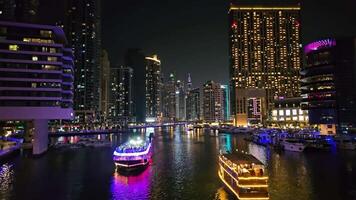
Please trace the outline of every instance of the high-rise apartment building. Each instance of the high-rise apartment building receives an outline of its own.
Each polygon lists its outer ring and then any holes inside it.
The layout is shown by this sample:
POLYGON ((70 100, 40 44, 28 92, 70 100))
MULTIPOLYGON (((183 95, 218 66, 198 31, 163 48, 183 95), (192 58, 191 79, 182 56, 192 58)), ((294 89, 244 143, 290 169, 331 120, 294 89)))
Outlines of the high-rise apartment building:
POLYGON ((176 93, 175 91, 176 97, 176 119, 182 121, 186 119, 186 93, 185 89, 184 82, 177 80, 176 83, 176 93))
POLYGON ((230 120, 230 95, 229 86, 227 85, 221 85, 221 87, 223 98, 223 107, 224 119, 225 121, 230 120))
POLYGON ((301 63, 300 22, 300 7, 298 4, 294 5, 267 4, 263 5, 236 3, 230 5, 229 16, 229 41, 230 65, 231 111, 235 118, 235 125, 246 125, 249 123, 248 118, 248 99, 260 98, 264 112, 262 121, 267 118, 267 111, 272 108, 274 99, 297 96, 299 96, 299 71, 301 63), (244 91, 249 89, 256 90, 265 90, 257 93, 259 97, 251 96, 244 96, 239 94, 252 95, 256 94, 255 91, 244 91))
POLYGON ((67 47, 67 41, 63 31, 60 27, 43 25, 0 21, 0 120, 17 120, 26 121, 28 125, 28 132, 33 133, 33 154, 42 154, 48 147, 48 120, 65 119, 73 119, 73 95, 74 67, 72 50, 67 47))
POLYGON ((161 87, 162 85, 161 80, 162 82, 161 73, 161 62, 158 58, 157 55, 154 55, 150 57, 149 56, 145 57, 146 65, 145 91, 146 105, 146 121, 149 122, 157 121, 158 119, 161 115, 161 87))
POLYGON ((129 67, 119 66, 121 67, 114 67, 110 69, 110 79, 111 77, 110 86, 110 108, 109 115, 112 122, 124 125, 133 120, 132 118, 133 114, 132 112, 133 108, 132 95, 132 87, 133 69, 129 67))
POLYGON ((203 89, 203 114, 204 120, 209 122, 222 121, 224 120, 223 111, 223 96, 220 84, 213 81, 208 81, 204 84, 203 89))
POLYGON ((162 114, 166 121, 174 121, 176 118, 176 87, 175 76, 172 72, 169 77, 169 80, 162 85, 162 114))
POLYGON ((100 96, 99 91, 100 75, 99 71, 100 67, 101 42, 100 37, 100 0, 66 0, 65 20, 64 29, 68 38, 68 42, 72 47, 74 53, 76 69, 75 70, 74 106, 77 121, 82 122, 91 122, 98 119, 99 105, 100 96))
POLYGON ((190 121, 194 121, 199 120, 201 119, 200 106, 201 108, 200 101, 200 88, 193 88, 195 89, 190 89, 188 93, 187 91, 186 108, 186 119, 190 121))
POLYGON ((107 51, 106 50, 102 50, 100 63, 100 109, 101 121, 105 121, 107 119, 109 112, 109 105, 110 87, 110 74, 111 76, 110 69, 110 63, 107 51))
POLYGON ((305 46, 306 64, 301 71, 302 78, 301 81, 302 85, 301 90, 303 99, 302 102, 302 109, 308 110, 309 119, 309 123, 318 127, 322 134, 349 133, 355 133, 356 125, 356 78, 356 38, 329 38, 327 39, 319 40, 311 43, 305 46))

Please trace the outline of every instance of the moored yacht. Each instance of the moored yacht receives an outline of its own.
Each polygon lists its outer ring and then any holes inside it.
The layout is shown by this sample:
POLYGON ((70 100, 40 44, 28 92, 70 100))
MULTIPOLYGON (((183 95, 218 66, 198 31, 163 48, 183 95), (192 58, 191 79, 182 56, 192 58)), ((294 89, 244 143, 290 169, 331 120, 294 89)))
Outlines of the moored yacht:
POLYGON ((297 139, 283 139, 280 144, 284 150, 288 151, 303 152, 306 147, 306 145, 301 141, 297 139))
POLYGON ((252 199, 261 200, 265 200, 269 199, 268 188, 268 180, 263 163, 253 156, 252 155, 238 152, 231 154, 219 154, 219 166, 218 173, 219 177, 224 184, 238 199, 243 200, 252 199))
POLYGON ((113 159, 117 168, 120 169, 124 169, 128 170, 141 168, 146 166, 149 164, 152 154, 151 140, 152 139, 144 141, 140 137, 133 139, 132 139, 116 148, 113 155, 113 159))

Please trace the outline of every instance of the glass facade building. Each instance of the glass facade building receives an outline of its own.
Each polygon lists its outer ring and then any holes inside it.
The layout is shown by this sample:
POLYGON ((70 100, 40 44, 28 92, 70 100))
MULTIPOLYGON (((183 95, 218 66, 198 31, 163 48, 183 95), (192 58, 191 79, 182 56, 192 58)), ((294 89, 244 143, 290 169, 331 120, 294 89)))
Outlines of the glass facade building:
POLYGON ((306 63, 301 72, 301 90, 303 99, 302 108, 308 111, 310 124, 318 126, 322 133, 326 134, 345 133, 355 132, 356 120, 356 90, 354 89, 356 86, 356 57, 356 42, 355 38, 338 38, 336 39, 330 38, 313 42, 305 46, 305 57, 306 63))
POLYGON ((156 54, 151 57, 145 57, 146 63, 146 70, 145 87, 146 109, 146 121, 148 122, 157 121, 161 114, 161 88, 162 84, 161 71, 161 62, 158 58, 156 54))

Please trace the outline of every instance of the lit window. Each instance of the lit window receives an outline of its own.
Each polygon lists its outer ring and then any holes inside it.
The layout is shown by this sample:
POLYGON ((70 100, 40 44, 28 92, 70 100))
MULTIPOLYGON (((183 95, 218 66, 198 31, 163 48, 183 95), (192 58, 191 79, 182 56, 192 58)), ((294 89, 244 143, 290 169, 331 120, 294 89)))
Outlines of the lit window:
POLYGON ((277 116, 277 110, 273 110, 272 112, 272 116, 277 116))
POLYGON ((292 112, 293 115, 297 115, 297 109, 293 109, 292 112))
POLYGON ((299 121, 304 121, 304 116, 299 116, 299 121))
POLYGON ((279 110, 279 114, 280 116, 284 116, 284 110, 279 110))
POLYGON ((57 57, 48 57, 48 61, 57 61, 57 57))
POLYGON ((293 121, 297 121, 298 119, 298 117, 297 116, 293 116, 293 121))
POLYGON ((13 51, 17 51, 19 47, 17 46, 19 45, 9 45, 9 50, 13 51))
POLYGON ((36 56, 32 56, 32 60, 34 61, 38 61, 38 57, 36 56))
POLYGON ((291 114, 290 110, 286 110, 286 116, 290 116, 291 114))

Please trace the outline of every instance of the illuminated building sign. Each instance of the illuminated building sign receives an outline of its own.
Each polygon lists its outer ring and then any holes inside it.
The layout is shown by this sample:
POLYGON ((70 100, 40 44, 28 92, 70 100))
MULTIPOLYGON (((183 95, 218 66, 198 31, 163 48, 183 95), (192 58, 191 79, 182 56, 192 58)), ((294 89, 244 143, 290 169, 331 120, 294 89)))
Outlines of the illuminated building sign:
POLYGON ((308 52, 315 51, 321 49, 328 48, 332 47, 336 45, 336 41, 333 39, 323 39, 325 40, 321 40, 313 42, 305 46, 305 50, 304 48, 305 53, 310 53, 308 52))

